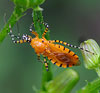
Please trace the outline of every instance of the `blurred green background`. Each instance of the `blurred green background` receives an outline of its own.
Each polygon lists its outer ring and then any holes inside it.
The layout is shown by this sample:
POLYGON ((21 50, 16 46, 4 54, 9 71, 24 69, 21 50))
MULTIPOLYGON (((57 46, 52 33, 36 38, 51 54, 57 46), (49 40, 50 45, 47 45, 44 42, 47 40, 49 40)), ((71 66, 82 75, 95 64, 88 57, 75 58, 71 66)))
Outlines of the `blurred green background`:
MULTIPOLYGON (((50 0, 46 0, 46 2, 42 5, 41 6, 44 10, 43 12, 44 20, 49 24, 51 32, 50 33, 50 38, 53 39, 57 39, 65 41, 71 44, 79 46, 81 41, 83 41, 91 38, 96 40, 99 45, 100 31, 100 1, 98 0, 50 0)), ((0 93, 35 93, 32 88, 33 85, 39 89, 41 85, 42 71, 42 63, 37 61, 37 57, 34 51, 28 43, 22 44, 12 44, 10 36, 7 36, 3 42, 0 46, 0 93)), ((79 73, 80 79, 79 81, 72 91, 72 93, 75 93, 75 91, 80 89, 81 88, 86 84, 85 80, 91 81, 94 80, 97 76, 95 72, 94 71, 85 69, 81 54, 79 50, 78 49, 74 49, 70 48, 79 55, 81 62, 81 66, 71 67, 79 73)), ((32 10, 30 9, 26 11, 26 15, 19 20, 18 25, 20 26, 15 25, 13 29, 13 33, 16 34, 18 33, 18 29, 21 34, 30 34, 29 31, 29 27, 32 22, 32 10)), ((14 4, 9 0, 0 0, 0 28, 1 30, 4 26, 4 15, 6 12, 6 20, 8 20, 8 19, 12 13, 14 8, 14 4)), ((55 76, 64 70, 64 68, 60 68, 52 64, 51 64, 54 75, 55 76)))

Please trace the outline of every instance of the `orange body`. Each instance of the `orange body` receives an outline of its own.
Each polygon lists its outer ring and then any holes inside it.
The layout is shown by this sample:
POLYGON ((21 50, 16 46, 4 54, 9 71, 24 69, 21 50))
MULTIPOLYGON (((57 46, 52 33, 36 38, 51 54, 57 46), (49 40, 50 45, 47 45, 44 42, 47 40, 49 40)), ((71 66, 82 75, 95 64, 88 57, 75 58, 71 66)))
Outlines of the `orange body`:
POLYGON ((79 59, 77 55, 73 52, 67 48, 64 47, 64 46, 57 44, 52 43, 54 42, 47 41, 44 37, 39 39, 40 38, 36 37, 32 39, 30 43, 30 44, 35 50, 35 51, 37 54, 38 55, 42 54, 43 55, 47 57, 48 57, 49 61, 50 59, 52 63, 57 65, 57 66, 66 68, 67 67, 71 67, 75 65, 79 65, 80 61, 79 63, 79 59))
MULTIPOLYGON (((40 60, 40 54, 42 54, 44 56, 44 62, 43 63, 45 64, 46 69, 48 71, 48 64, 46 59, 47 56, 49 60, 51 60, 51 61, 53 64, 56 64, 57 66, 66 68, 66 67, 71 67, 75 65, 79 65, 80 64, 78 56, 73 52, 70 49, 66 48, 63 46, 62 45, 56 44, 55 43, 60 43, 60 44, 64 44, 66 46, 77 48, 82 50, 85 50, 84 49, 76 46, 74 46, 68 43, 59 40, 51 40, 49 41, 45 39, 45 37, 44 37, 46 34, 48 30, 48 27, 50 27, 48 25, 43 23, 45 25, 46 28, 45 28, 45 31, 43 32, 43 34, 42 34, 42 38, 39 38, 39 36, 38 33, 33 30, 32 30, 32 25, 34 24, 32 23, 30 27, 30 32, 36 36, 35 38, 33 38, 31 36, 28 35, 24 35, 22 36, 21 40, 17 40, 18 41, 14 40, 14 38, 15 36, 12 34, 11 26, 9 26, 10 27, 10 33, 9 34, 11 36, 12 40, 14 43, 25 43, 25 42, 29 42, 32 47, 34 48, 39 60, 40 60)), ((19 39, 19 37, 17 37, 19 39)), ((86 50, 87 52, 88 50, 86 50)))

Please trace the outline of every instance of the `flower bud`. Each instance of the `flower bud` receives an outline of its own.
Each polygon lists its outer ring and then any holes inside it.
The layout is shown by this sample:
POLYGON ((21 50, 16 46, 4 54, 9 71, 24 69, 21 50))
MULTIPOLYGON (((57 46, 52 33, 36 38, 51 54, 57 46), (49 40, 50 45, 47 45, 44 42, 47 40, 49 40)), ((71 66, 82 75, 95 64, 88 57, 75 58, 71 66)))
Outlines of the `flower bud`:
POLYGON ((97 69, 99 67, 100 69, 100 48, 98 44, 97 44, 95 40, 91 39, 90 39, 86 41, 82 43, 81 43, 80 47, 81 47, 85 50, 80 51, 82 52, 82 53, 85 65, 86 68, 91 69, 97 69), (88 50, 90 52, 83 51, 86 50, 88 50))
POLYGON ((71 69, 67 69, 61 73, 52 80, 46 84, 47 93, 69 93, 78 81, 79 80, 79 76, 78 76, 77 72, 71 69))

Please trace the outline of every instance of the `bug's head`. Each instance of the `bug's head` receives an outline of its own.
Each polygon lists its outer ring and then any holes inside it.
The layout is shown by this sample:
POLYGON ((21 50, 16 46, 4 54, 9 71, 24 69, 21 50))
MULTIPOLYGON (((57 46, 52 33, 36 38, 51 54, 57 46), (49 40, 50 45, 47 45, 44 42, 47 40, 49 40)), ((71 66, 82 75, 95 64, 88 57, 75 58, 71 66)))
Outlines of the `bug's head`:
POLYGON ((31 38, 26 34, 25 36, 23 33, 22 39, 25 40, 29 42, 31 42, 31 38))

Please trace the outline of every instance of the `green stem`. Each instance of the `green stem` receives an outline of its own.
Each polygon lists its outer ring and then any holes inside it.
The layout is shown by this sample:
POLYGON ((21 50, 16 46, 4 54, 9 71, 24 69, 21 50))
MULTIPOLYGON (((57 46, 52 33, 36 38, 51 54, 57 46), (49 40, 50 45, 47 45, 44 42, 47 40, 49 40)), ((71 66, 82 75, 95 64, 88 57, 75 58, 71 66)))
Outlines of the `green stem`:
POLYGON ((22 14, 26 9, 21 8, 17 7, 15 7, 13 13, 9 19, 7 23, 4 27, 0 33, 0 44, 2 42, 7 35, 10 30, 9 29, 9 24, 13 27, 16 22, 24 15, 22 14))
MULTIPOLYGON (((36 31, 39 35, 40 39, 42 36, 43 31, 44 33, 45 28, 43 24, 40 23, 43 22, 42 10, 35 10, 37 9, 33 10, 33 18, 34 26, 36 31)), ((45 85, 46 83, 47 82, 51 80, 52 80, 52 74, 50 68, 50 64, 48 65, 49 69, 49 71, 46 71, 44 64, 43 63, 43 70, 42 74, 43 72, 42 76, 43 74, 42 79, 42 85, 41 89, 42 91, 46 91, 45 85)), ((46 39, 49 39, 49 35, 47 33, 46 35, 46 39)))
POLYGON ((40 22, 43 22, 43 16, 42 16, 42 11, 37 11, 35 10, 33 11, 33 22, 34 22, 34 26, 37 33, 38 33, 40 38, 42 37, 42 34, 45 28, 44 27, 43 24, 41 24, 40 22), (39 21, 41 21, 39 22, 39 21), (39 20, 39 21, 38 21, 39 20))
POLYGON ((84 87, 77 92, 78 93, 98 93, 98 90, 100 90, 100 78, 97 78, 97 79, 89 83, 84 87))

